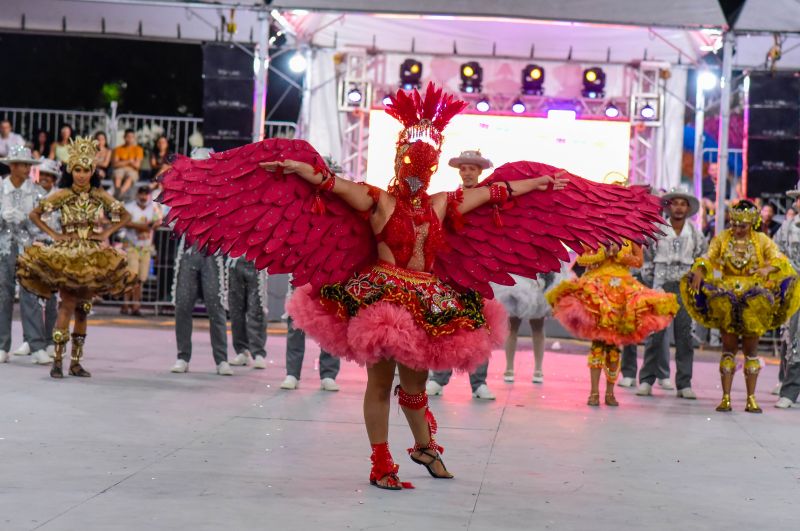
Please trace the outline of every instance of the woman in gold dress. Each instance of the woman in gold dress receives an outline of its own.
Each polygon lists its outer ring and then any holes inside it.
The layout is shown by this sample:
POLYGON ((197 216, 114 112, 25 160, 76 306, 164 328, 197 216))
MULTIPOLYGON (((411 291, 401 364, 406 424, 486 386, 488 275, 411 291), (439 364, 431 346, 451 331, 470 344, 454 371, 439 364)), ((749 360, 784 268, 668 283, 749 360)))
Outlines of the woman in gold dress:
POLYGON ((755 399, 755 390, 761 364, 757 355, 758 339, 767 331, 779 327, 800 308, 800 293, 797 288, 798 277, 787 258, 780 253, 775 243, 765 234, 756 230, 760 217, 758 208, 751 201, 741 200, 730 211, 731 227, 723 231, 711 241, 707 255, 697 259, 691 271, 681 282, 681 295, 692 318, 707 328, 720 328, 723 350, 720 362, 721 381, 723 398, 716 411, 732 411, 730 395, 736 365, 735 358, 740 342, 745 356, 744 371, 747 396, 745 412, 762 413, 755 399))
POLYGON ((30 215, 31 220, 54 240, 52 245, 31 245, 18 257, 17 272, 20 283, 28 290, 46 299, 58 290, 60 297, 58 316, 53 334, 55 356, 50 375, 54 378, 63 378, 62 361, 70 336, 69 325, 73 315, 75 320, 71 337, 73 342, 69 372, 71 376, 88 377, 92 375, 81 366, 88 317, 93 297, 104 294, 121 294, 135 285, 136 278, 127 268, 124 255, 106 244, 110 235, 126 224, 130 218, 122 203, 115 200, 100 187, 99 177, 95 174, 96 141, 86 138, 78 138, 69 145, 66 173, 61 184, 62 189, 43 199, 30 215), (51 215, 59 211, 62 232, 56 232, 42 220, 43 215, 51 215), (111 221, 111 225, 104 229, 100 226, 105 213, 111 221))

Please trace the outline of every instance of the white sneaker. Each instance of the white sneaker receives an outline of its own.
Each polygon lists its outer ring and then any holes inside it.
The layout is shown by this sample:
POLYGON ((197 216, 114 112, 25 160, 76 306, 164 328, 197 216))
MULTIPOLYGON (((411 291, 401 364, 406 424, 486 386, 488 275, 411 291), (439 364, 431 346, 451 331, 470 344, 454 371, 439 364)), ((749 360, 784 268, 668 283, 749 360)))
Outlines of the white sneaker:
POLYGON ((294 390, 298 388, 299 384, 299 380, 293 376, 289 375, 288 374, 280 386, 281 389, 288 390, 294 390))
POLYGON ((229 363, 226 361, 222 361, 217 366, 217 374, 219 375, 230 376, 234 374, 229 363))
POLYGON ((322 378, 321 381, 321 389, 325 391, 336 392, 340 390, 339 386, 334 379, 330 378, 322 378))
POLYGON ((692 400, 696 400, 697 396, 695 392, 689 387, 681 389, 677 390, 677 397, 692 400))
POLYGON ((782 383, 780 382, 778 382, 771 392, 772 395, 780 395, 781 387, 782 389, 782 383))
POLYGON ((8 352, 0 350, 0 363, 8 363, 10 357, 8 352))
POLYGON ((505 371, 503 377, 504 382, 509 383, 513 383, 514 381, 514 371, 505 371))
POLYGON ((778 401, 774 404, 774 407, 782 409, 787 409, 793 406, 794 402, 790 399, 786 397, 780 397, 778 401))
POLYGON ((535 371, 534 374, 532 378, 532 383, 540 384, 544 382, 543 373, 540 371, 535 371))
POLYGON ((486 384, 481 384, 472 394, 473 397, 478 399, 485 400, 495 400, 496 398, 494 394, 490 390, 486 384))
POLYGON ((250 357, 249 352, 245 351, 236 355, 233 360, 230 361, 230 365, 235 366, 247 366, 250 361, 250 357))
POLYGON ((253 359, 253 368, 256 369, 266 369, 266 364, 265 357, 263 356, 255 356, 253 359))
POLYGON ((639 396, 652 396, 652 385, 643 381, 639 385, 635 394, 639 396))
POLYGON ((55 354, 55 345, 51 345, 53 344, 47 346, 46 351, 48 355, 51 359, 54 358, 55 354))
POLYGON ((664 378, 666 379, 660 379, 658 380, 658 384, 662 389, 667 390, 674 390, 675 388, 674 384, 672 382, 669 378, 664 378))
POLYGON ((184 373, 188 372, 189 368, 189 363, 181 359, 177 359, 174 365, 170 370, 173 373, 184 373))
POLYGON ((49 356, 45 350, 39 350, 32 353, 32 357, 31 359, 32 363, 37 364, 48 365, 53 361, 49 356))
POLYGON ((634 387, 635 383, 635 378, 625 377, 623 377, 619 382, 618 386, 626 388, 630 388, 634 387))
POLYGON ((442 396, 444 387, 433 380, 429 380, 426 384, 426 393, 430 396, 442 396))
POLYGON ((16 356, 26 356, 31 354, 31 351, 30 346, 28 342, 24 342, 12 353, 16 356))

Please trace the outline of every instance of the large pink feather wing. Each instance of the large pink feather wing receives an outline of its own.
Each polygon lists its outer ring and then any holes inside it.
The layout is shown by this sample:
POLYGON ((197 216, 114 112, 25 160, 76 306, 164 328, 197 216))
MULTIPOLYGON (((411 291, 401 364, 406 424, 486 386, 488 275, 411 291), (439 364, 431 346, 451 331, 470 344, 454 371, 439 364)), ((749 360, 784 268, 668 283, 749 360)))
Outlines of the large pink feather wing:
MULTIPOLYGON (((558 191, 532 192, 516 198, 499 210, 502 227, 496 224, 494 206, 484 205, 464 215, 464 229, 456 231, 446 224, 445 238, 448 246, 436 255, 435 272, 443 280, 464 289, 474 289, 488 297, 493 296, 489 282, 505 285, 514 285, 509 273, 531 278, 540 273, 559 271, 562 262, 570 259, 566 247, 582 253, 585 245, 593 249, 600 245, 627 240, 642 243, 659 231, 658 224, 663 222, 661 200, 650 193, 649 187, 641 186, 626 187, 596 183, 568 173, 561 176, 570 181, 566 188, 558 191)), ((555 174, 559 169, 545 164, 522 161, 503 165, 481 184, 487 186, 496 182, 520 180, 555 174)))
POLYGON ((293 283, 297 286, 310 283, 315 290, 326 284, 344 281, 354 273, 374 262, 376 258, 376 242, 368 222, 339 198, 329 193, 324 195, 325 212, 320 214, 312 212, 315 199, 315 187, 297 176, 265 171, 258 163, 289 159, 305 162, 315 167, 324 167, 324 160, 305 140, 269 139, 216 154, 207 160, 195 160, 179 156, 163 178, 162 202, 171 207, 168 218, 177 234, 185 234, 189 243, 196 243, 211 254, 220 251, 232 257, 245 256, 260 269, 267 269, 269 273, 293 273, 293 283))

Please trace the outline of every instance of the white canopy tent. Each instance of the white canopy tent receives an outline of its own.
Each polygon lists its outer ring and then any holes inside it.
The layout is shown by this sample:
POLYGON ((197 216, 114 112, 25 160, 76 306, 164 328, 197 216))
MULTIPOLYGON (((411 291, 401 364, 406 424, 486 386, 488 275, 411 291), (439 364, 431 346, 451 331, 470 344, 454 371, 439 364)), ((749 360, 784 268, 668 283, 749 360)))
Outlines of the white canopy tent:
MULTIPOLYGON (((667 4, 660 0, 499 0, 489 3, 482 0, 403 0, 275 0, 267 5, 261 0, 30 0, 10 3, 0 13, 0 30, 195 42, 210 40, 227 40, 252 43, 263 39, 263 19, 268 11, 286 14, 287 27, 295 30, 298 43, 313 48, 318 59, 311 74, 314 86, 324 86, 314 93, 330 99, 331 87, 323 82, 334 73, 329 50, 367 50, 378 53, 470 57, 478 59, 555 61, 576 64, 622 64, 645 59, 684 65, 692 64, 718 44, 727 23, 717 0, 675 0, 667 4)), ((764 64, 766 53, 774 43, 768 31, 798 31, 798 3, 791 0, 748 0, 734 29, 747 33, 739 36, 733 60, 735 67, 757 67, 764 64)), ((795 36, 785 37, 783 57, 778 68, 800 68, 800 45, 795 49, 795 36)), ((685 70, 674 68, 684 74, 672 82, 671 92, 680 95, 685 92, 685 70)), ((320 102, 310 101, 311 110, 319 118, 320 102)), ((678 164, 674 163, 668 173, 675 174, 678 164)), ((682 117, 672 117, 676 125, 682 117)), ((674 104, 674 112, 683 107, 674 104)))

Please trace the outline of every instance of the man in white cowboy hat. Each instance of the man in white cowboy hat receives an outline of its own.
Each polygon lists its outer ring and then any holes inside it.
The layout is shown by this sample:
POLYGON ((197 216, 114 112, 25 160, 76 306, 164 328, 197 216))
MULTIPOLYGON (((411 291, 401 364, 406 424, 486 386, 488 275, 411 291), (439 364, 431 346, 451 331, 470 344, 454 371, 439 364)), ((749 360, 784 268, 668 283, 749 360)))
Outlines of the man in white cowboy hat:
MULTIPOLYGON (((774 407, 784 409, 789 408, 795 404, 800 394, 800 339, 797 334, 800 330, 800 312, 793 315, 789 321, 782 329, 781 359, 780 382, 773 393, 781 395, 774 407)), ((800 267, 800 221, 796 219, 785 221, 774 236, 774 240, 781 252, 787 256, 796 270, 800 267)), ((795 206, 800 205, 800 182, 795 190, 787 191, 787 195, 795 200, 795 206)))
MULTIPOLYGON (((57 316, 57 297, 54 295, 45 302, 43 316, 41 310, 33 314, 22 313, 22 322, 24 342, 14 351, 14 355, 23 356, 31 355, 32 351, 30 346, 32 337, 38 337, 43 334, 47 345, 46 349, 48 356, 53 357, 55 346, 52 339, 52 334, 57 316)), ((38 184, 47 195, 55 188, 55 183, 61 177, 60 162, 41 156, 40 163, 37 167, 38 173, 38 184)), ((60 223, 58 211, 43 216, 44 221, 57 232, 60 232, 60 223)), ((53 243, 47 234, 40 232, 36 239, 46 244, 53 243)))
MULTIPOLYGON (((692 342, 692 321, 681 300, 679 281, 687 274, 696 259, 706 252, 707 242, 698 228, 687 220, 699 212, 700 201, 685 189, 675 189, 662 196, 668 218, 661 228, 663 235, 657 236, 655 244, 647 247, 642 272, 642 279, 654 288, 675 294, 681 306, 673 321, 673 330, 676 349, 675 359, 677 396, 686 399, 697 399, 691 385, 694 350, 692 342)), ((640 396, 650 396, 657 377, 658 360, 669 359, 668 344, 665 340, 666 329, 649 336, 645 345, 644 360, 639 375, 639 385, 636 394, 640 396)), ((659 382, 664 389, 674 388, 670 382, 659 382)))
MULTIPOLYGON (((170 371, 174 373, 187 373, 192 355, 192 346, 193 310, 198 297, 201 293, 208 314, 210 325, 209 329, 212 353, 218 375, 231 376, 233 372, 228 362, 227 325, 226 311, 227 303, 227 292, 225 288, 224 265, 222 255, 208 256, 194 246, 187 246, 184 235, 179 241, 175 263, 173 286, 173 302, 175 306, 175 326, 177 350, 177 359, 170 371)), ((207 148, 194 148, 190 158, 197 160, 209 159, 213 151, 207 148)))
MULTIPOLYGON (((457 168, 462 181, 462 187, 467 189, 477 187, 482 170, 492 167, 491 161, 482 156, 480 150, 468 150, 462 152, 459 156, 449 159, 449 166, 457 168)), ((488 370, 488 362, 478 367, 469 377, 473 398, 485 400, 495 400, 495 396, 487 386, 486 381, 488 370)), ((432 373, 426 387, 427 394, 433 396, 442 395, 444 386, 448 384, 453 372, 451 369, 446 371, 436 371, 432 373)))
MULTIPOLYGON (((40 232, 29 218, 31 211, 45 195, 44 191, 29 179, 32 166, 41 164, 39 160, 32 157, 31 150, 23 146, 12 146, 6 158, 0 160, 11 168, 9 176, 3 179, 0 191, 0 363, 8 362, 11 343, 11 327, 16 281, 16 261, 18 253, 32 244, 40 232)), ((22 319, 35 322, 35 315, 41 315, 42 310, 36 296, 21 287, 19 293, 22 319)), ((45 350, 47 346, 42 327, 37 331, 29 331, 33 334, 29 339, 30 347, 33 351, 33 363, 49 364, 51 361, 45 350)))

